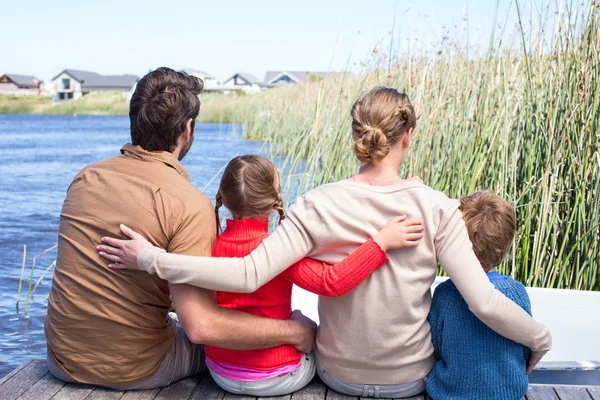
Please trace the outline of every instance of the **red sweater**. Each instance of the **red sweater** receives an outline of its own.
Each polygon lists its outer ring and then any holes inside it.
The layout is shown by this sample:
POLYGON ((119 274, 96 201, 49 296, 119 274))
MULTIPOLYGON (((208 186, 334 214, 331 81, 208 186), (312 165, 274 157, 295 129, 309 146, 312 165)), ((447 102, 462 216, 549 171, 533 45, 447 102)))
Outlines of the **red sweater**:
MULTIPOLYGON (((253 293, 248 294, 217 292, 217 301, 220 306, 243 311, 254 315, 277 319, 289 319, 291 312, 291 299, 293 283, 318 295, 333 297, 341 296, 351 291, 374 271, 388 261, 387 256, 373 240, 369 240, 338 264, 331 265, 308 258, 303 259, 263 286, 253 293)), ((206 355, 215 361, 243 367, 261 370, 269 370, 300 362, 301 354, 291 344, 260 350, 229 350, 205 345, 206 355)), ((212 257, 243 257, 251 253, 268 235, 268 220, 264 219, 247 218, 239 220, 228 220, 226 230, 217 237, 212 253, 212 257)))

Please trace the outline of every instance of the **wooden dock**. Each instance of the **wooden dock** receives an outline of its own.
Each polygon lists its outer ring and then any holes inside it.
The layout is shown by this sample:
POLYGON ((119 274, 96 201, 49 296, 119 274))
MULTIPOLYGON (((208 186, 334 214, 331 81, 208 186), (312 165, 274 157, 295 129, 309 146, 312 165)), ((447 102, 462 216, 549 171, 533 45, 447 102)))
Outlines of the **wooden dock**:
MULTIPOLYGON (((39 360, 31 360, 12 372, 0 381, 0 400, 44 400, 48 399, 63 400, 217 400, 255 400, 255 397, 247 397, 234 395, 226 393, 217 386, 208 374, 186 379, 162 389, 138 391, 114 391, 87 385, 80 385, 68 384, 53 377, 48 371, 45 361, 39 360)), ((532 385, 526 395, 526 400, 562 400, 566 399, 581 400, 600 400, 600 386, 556 386, 532 385)), ((270 400, 358 400, 358 398, 342 395, 326 387, 317 377, 313 382, 300 391, 290 395, 273 398, 270 400)), ((427 400, 424 395, 411 398, 413 400, 427 400)))

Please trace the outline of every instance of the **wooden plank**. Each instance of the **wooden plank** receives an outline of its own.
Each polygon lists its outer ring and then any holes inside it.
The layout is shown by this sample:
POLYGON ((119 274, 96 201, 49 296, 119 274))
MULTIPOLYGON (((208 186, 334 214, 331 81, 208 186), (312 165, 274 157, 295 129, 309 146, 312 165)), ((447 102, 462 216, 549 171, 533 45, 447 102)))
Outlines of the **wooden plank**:
POLYGON ((160 391, 162 389, 154 389, 150 390, 145 390, 129 391, 125 393, 121 400, 154 400, 160 391))
POLYGON ((190 397, 190 400, 221 400, 225 397, 225 392, 219 387, 209 375, 204 376, 190 397))
POLYGON ((85 385, 68 383, 51 399, 56 400, 83 400, 91 394, 96 387, 92 385, 85 385))
POLYGON ((526 399, 529 400, 559 400, 559 399, 554 390, 551 386, 537 385, 530 385, 527 393, 526 394, 526 399))
POLYGON ((327 393, 326 400, 358 400, 358 397, 349 396, 341 394, 331 389, 328 389, 327 393))
POLYGON ((264 400, 291 400, 291 394, 286 395, 274 397, 262 397, 259 399, 264 400))
POLYGON ((307 386, 300 390, 292 394, 292 400, 308 400, 325 399, 327 392, 327 388, 321 380, 315 377, 307 386))
POLYGON ((97 387, 85 400, 120 400, 126 392, 113 390, 105 388, 97 387))
POLYGON ((591 400, 591 396, 590 396, 585 388, 581 387, 559 386, 554 387, 554 388, 558 396, 561 400, 591 400))
POLYGON ((5 376, 0 380, 0 386, 1 386, 15 375, 18 373, 28 365, 34 361, 30 359, 25 362, 5 376))
POLYGON ((593 387, 588 387, 587 390, 590 396, 593 400, 600 400, 600 386, 595 386, 593 387))
POLYGON ((48 373, 48 370, 45 361, 37 360, 29 363, 16 373, 13 375, 0 386, 0 399, 5 400, 13 400, 17 398, 31 387, 48 373))
POLYGON ((201 378, 200 376, 195 376, 180 381, 166 387, 161 390, 155 400, 187 400, 191 395, 200 382, 201 378))
POLYGON ((18 400, 30 400, 51 399, 63 386, 67 383, 58 379, 49 372, 37 382, 22 395, 18 400))
POLYGON ((426 398, 424 394, 420 394, 409 398, 395 399, 393 400, 426 400, 426 398))
POLYGON ((225 393, 224 400, 255 400, 258 398, 255 396, 248 396, 238 395, 226 392, 225 393))

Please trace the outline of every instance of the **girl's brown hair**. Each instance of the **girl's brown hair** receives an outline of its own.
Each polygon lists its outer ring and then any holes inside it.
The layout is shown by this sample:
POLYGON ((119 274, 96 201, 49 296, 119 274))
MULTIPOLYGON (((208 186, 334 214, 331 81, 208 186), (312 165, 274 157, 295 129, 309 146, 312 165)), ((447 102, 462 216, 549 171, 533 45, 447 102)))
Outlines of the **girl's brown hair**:
POLYGON ((248 217, 262 215, 274 210, 279 213, 280 221, 284 219, 283 203, 280 191, 279 174, 271 161, 261 156, 255 155, 246 155, 233 158, 226 167, 216 197, 215 213, 216 217, 217 231, 221 231, 219 212, 219 208, 224 205, 235 215, 241 217, 248 217))
POLYGON ((355 141, 354 150, 359 160, 366 163, 377 163, 387 156, 391 148, 409 129, 416 127, 416 118, 414 109, 407 95, 392 88, 376 87, 359 98, 354 104, 351 111, 353 140, 355 141))

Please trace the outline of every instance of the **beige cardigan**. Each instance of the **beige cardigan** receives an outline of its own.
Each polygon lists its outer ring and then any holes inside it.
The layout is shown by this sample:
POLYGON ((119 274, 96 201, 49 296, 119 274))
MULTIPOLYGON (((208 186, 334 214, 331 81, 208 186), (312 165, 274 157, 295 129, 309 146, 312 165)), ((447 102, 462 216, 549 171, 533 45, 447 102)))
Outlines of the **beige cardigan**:
POLYGON ((382 384, 402 384, 422 378, 429 372, 434 362, 429 326, 427 318, 431 302, 430 286, 434 280, 438 261, 442 265, 476 316, 498 333, 536 351, 550 350, 551 338, 549 331, 501 293, 489 282, 473 251, 457 201, 418 182, 406 181, 390 186, 374 186, 352 181, 343 181, 319 187, 300 197, 287 213, 287 217, 271 236, 249 255, 243 258, 209 258, 170 254, 149 245, 138 256, 139 267, 173 283, 185 283, 215 290, 239 292, 252 292, 306 255, 332 263, 342 260, 395 216, 406 215, 423 220, 426 234, 417 247, 389 251, 390 264, 376 271, 352 292, 340 298, 320 297, 319 302, 320 325, 317 341, 319 367, 338 379, 349 383, 382 384))

